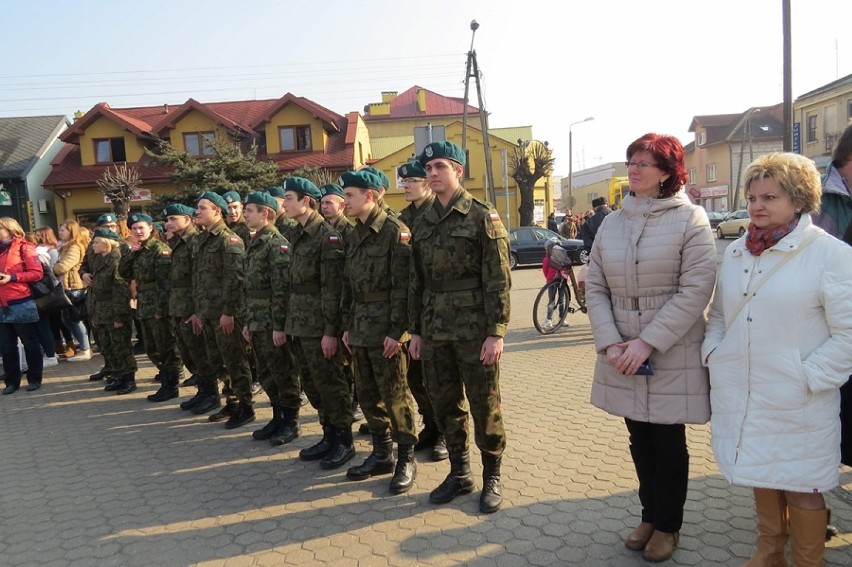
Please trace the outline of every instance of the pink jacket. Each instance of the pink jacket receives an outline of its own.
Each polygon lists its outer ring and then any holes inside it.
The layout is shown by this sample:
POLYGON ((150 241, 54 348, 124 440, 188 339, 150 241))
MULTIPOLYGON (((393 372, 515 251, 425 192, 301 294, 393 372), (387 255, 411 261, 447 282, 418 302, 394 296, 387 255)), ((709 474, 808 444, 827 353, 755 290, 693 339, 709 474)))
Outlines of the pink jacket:
POLYGON ((550 266, 549 256, 545 256, 542 263, 542 270, 547 282, 550 283, 559 276, 559 272, 557 269, 550 266))

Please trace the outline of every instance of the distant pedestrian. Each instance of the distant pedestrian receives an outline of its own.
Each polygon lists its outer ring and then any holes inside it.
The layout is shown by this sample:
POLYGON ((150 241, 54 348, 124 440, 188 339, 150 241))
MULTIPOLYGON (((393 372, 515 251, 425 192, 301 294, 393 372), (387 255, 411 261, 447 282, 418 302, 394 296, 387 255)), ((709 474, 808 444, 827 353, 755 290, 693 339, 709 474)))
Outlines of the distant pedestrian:
POLYGON ((547 222, 547 228, 552 231, 558 233, 558 224, 555 217, 555 212, 551 212, 548 217, 547 222))
POLYGON ((592 215, 586 219, 579 231, 578 237, 584 241, 584 246, 590 250, 594 242, 597 233, 605 217, 613 211, 607 206, 605 197, 598 197, 592 201, 594 211, 592 215))

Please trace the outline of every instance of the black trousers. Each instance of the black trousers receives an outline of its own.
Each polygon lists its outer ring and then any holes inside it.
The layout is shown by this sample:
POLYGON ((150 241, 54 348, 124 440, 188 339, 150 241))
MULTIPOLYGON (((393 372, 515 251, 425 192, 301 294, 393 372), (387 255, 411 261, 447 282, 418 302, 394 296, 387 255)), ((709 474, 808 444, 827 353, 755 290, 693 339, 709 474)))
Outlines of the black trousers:
POLYGON ((852 466, 852 376, 850 380, 840 388, 841 400, 841 409, 840 413, 841 427, 841 462, 848 466, 852 466))
POLYGON ((642 521, 653 524, 656 530, 669 533, 679 531, 683 521, 683 511, 687 493, 689 457, 686 442, 684 424, 659 424, 635 421, 624 418, 630 435, 630 449, 639 481, 639 495, 642 506, 642 521))

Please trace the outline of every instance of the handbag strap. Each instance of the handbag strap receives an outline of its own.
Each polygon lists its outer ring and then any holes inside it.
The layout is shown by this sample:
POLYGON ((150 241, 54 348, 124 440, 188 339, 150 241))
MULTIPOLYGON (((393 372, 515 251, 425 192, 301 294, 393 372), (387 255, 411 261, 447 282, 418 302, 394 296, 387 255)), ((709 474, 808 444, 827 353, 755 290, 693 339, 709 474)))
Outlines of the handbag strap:
POLYGON ((816 231, 812 231, 807 234, 800 244, 797 249, 789 253, 782 259, 759 280, 752 289, 742 300, 726 323, 726 332, 733 322, 745 306, 756 294, 760 288, 769 278, 789 261, 819 237, 820 233, 816 231))

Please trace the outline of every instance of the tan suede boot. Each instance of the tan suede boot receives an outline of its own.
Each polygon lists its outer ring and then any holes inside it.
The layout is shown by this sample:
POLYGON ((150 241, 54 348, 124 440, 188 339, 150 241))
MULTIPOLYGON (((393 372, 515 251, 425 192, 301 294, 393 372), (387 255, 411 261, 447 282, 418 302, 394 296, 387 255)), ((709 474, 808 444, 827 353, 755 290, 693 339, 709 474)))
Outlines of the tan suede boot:
POLYGON ((825 538, 826 528, 828 524, 828 513, 827 509, 813 510, 795 507, 788 504, 789 524, 789 531, 792 544, 792 559, 795 567, 820 567, 824 565, 825 538))
POLYGON ((743 567, 787 567, 784 551, 788 539, 787 522, 787 503, 783 491, 763 488, 754 488, 755 506, 757 514, 757 526, 758 530, 757 545, 757 551, 743 567))

